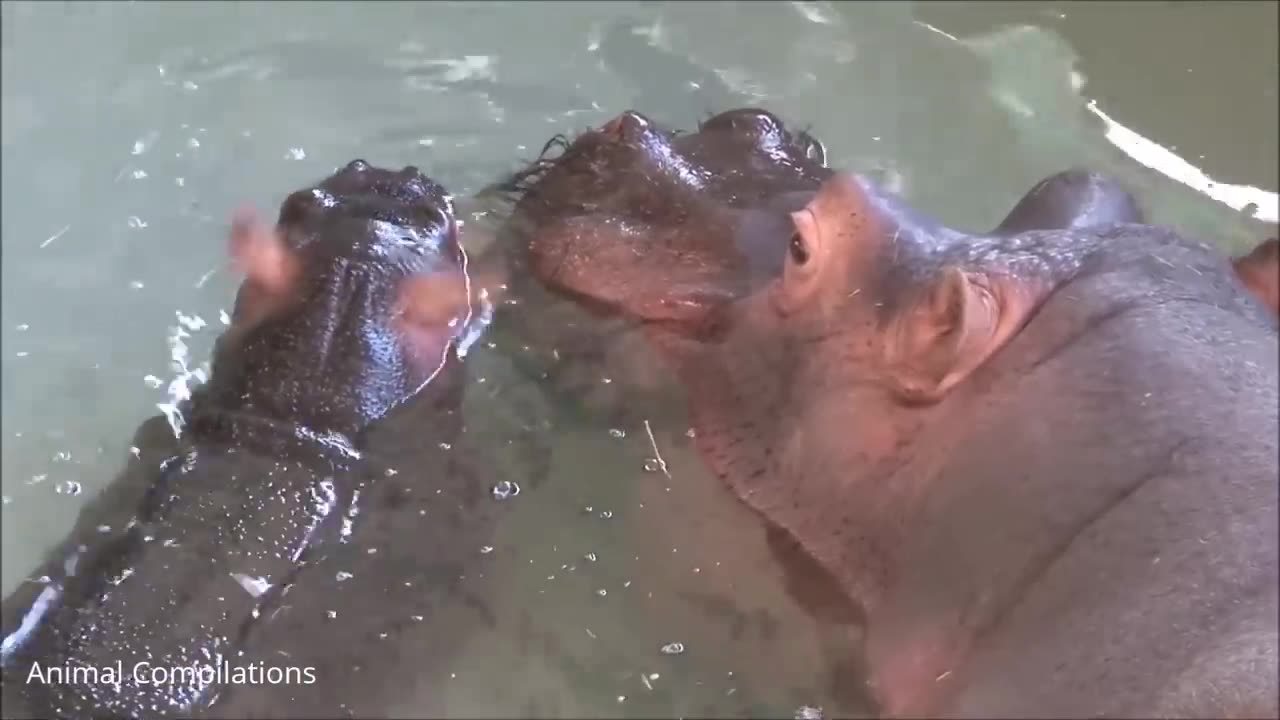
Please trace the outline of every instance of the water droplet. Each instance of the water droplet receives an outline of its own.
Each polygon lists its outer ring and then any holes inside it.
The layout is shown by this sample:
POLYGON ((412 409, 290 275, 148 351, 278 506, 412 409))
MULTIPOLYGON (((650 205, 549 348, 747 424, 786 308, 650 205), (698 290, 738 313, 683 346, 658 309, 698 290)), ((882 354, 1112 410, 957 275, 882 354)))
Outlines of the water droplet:
POLYGON ((139 180, 144 179, 149 176, 146 171, 141 169, 137 169, 132 172, 132 177, 139 180))
POLYGON ((130 287, 135 290, 144 288, 144 284, 140 281, 135 280, 130 282, 130 287))
POLYGON ((615 438, 621 438, 625 437, 625 431, 621 429, 616 428, 609 429, 609 435, 615 438))
POLYGON ((335 610, 331 610, 327 612, 327 616, 331 619, 336 618, 337 614, 335 610))
POLYGON ((495 499, 502 500, 517 496, 520 492, 520 486, 513 482, 504 480, 493 486, 492 493, 495 499))
POLYGON ((623 695, 619 695, 618 697, 617 695, 617 703, 621 704, 621 703, 625 702, 627 696, 623 695))
POLYGON ((685 646, 679 642, 673 642, 662 646, 660 652, 665 655, 679 655, 685 653, 685 646))
POLYGON ((129 216, 127 223, 130 228, 136 229, 147 228, 148 223, 137 216, 129 216))
POLYGON ((607 590, 603 588, 601 588, 596 591, 598 595, 602 597, 607 596, 607 590))
POLYGON ((822 708, 811 706, 803 705, 796 710, 794 716, 796 720, 822 720, 822 708))
POLYGON ((101 533, 106 533, 111 531, 111 527, 105 524, 97 526, 97 531, 101 533))
POLYGON ((189 91, 193 91, 198 89, 198 85, 194 81, 187 80, 182 83, 183 88, 189 91))
POLYGON ((27 323, 23 323, 16 326, 16 330, 21 332, 28 330, 30 326, 27 323))
POLYGON ((3 495, 0 503, 6 505, 12 502, 12 498, 7 495, 3 495))
POLYGON ((185 187, 185 179, 182 177, 175 177, 175 184, 180 187, 185 187))
POLYGON ((597 555, 593 552, 589 552, 584 556, 588 561, 595 562, 597 561, 597 555))
POLYGON ((299 160, 305 159, 306 155, 305 150, 299 147, 295 147, 289 149, 286 159, 299 160))
POLYGON ((605 519, 609 519, 613 516, 612 512, 608 510, 605 510, 600 513, 600 517, 605 519))
POLYGON ((161 379, 154 375, 148 374, 143 379, 144 384, 151 389, 158 389, 164 383, 161 379))
POLYGON ((655 458, 647 458, 642 465, 645 472, 653 473, 660 470, 660 462, 655 458))
POLYGON ((187 144, 189 148, 195 149, 200 147, 200 143, 197 139, 193 137, 188 139, 187 144))
POLYGON ((488 554, 490 553, 495 549, 491 546, 485 545, 480 550, 481 554, 488 554))
POLYGON ((685 433, 686 437, 692 438, 696 437, 696 433, 695 429, 691 427, 685 433))
POLYGON ((44 481, 49 476, 46 474, 37 474, 32 477, 26 484, 31 485, 37 484, 44 481))
POLYGON ((343 582, 353 577, 352 573, 345 571, 340 571, 336 573, 335 579, 339 582, 343 582))
POLYGON ((451 443, 442 442, 440 444, 439 442, 439 447, 444 450, 448 450, 451 449, 451 443))
POLYGON ((384 471, 384 476, 389 477, 395 476, 398 472, 398 470, 391 468, 386 468, 384 471))

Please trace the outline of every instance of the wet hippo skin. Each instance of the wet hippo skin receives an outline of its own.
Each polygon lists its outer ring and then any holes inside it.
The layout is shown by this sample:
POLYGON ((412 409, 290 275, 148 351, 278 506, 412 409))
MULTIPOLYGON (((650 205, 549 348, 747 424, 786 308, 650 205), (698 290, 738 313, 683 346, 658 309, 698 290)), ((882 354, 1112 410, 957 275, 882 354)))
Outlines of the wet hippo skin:
POLYGON ((425 636, 442 598, 466 595, 462 564, 488 534, 493 520, 485 479, 443 449, 458 439, 462 375, 456 349, 472 308, 422 289, 461 281, 462 261, 451 199, 444 188, 412 167, 392 172, 356 160, 316 185, 287 197, 273 229, 244 214, 232 225, 231 256, 246 276, 237 296, 233 321, 214 348, 211 377, 182 409, 186 423, 177 439, 162 417, 146 422, 134 442, 138 449, 122 476, 86 507, 71 534, 42 567, 4 603, 4 709, 6 717, 300 716, 380 716, 413 686, 396 667, 419 674, 430 657, 445 657, 458 623, 425 636), (123 667, 119 682, 27 682, 36 663, 43 667, 123 667), (147 668, 193 666, 224 669, 205 686, 192 676, 147 683, 147 668), (233 668, 254 666, 290 672, 288 683, 234 680, 233 668), (354 682, 351 667, 362 664, 366 673, 354 682))
POLYGON ((796 229, 781 278, 717 314, 715 336, 673 338, 666 346, 689 393, 698 444, 713 469, 745 502, 789 533, 829 571, 865 614, 868 681, 886 717, 1275 717, 1277 710, 1277 579, 1278 376, 1276 318, 1240 284, 1229 257, 1163 227, 1111 224, 974 237, 941 235, 900 216, 896 200, 858 176, 838 174, 794 220, 796 229))

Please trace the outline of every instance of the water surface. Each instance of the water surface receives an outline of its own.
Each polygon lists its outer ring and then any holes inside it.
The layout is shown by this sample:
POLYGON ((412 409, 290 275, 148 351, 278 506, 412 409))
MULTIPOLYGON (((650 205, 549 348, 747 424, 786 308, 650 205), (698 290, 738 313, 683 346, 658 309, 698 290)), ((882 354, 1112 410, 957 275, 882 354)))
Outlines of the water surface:
MULTIPOLYGON (((761 105, 813 130, 827 144, 832 164, 873 174, 918 205, 961 227, 991 227, 1033 182, 1070 165, 1112 172, 1132 187, 1155 217, 1230 248, 1243 248, 1273 227, 1236 210, 1250 201, 1273 223, 1277 180, 1276 5, 1272 3, 591 3, 41 3, 3 4, 2 249, 3 590, 8 593, 67 529, 80 505, 120 471, 135 427, 172 399, 170 382, 205 360, 237 281, 224 267, 225 224, 232 208, 249 201, 271 215, 285 195, 357 157, 383 165, 416 164, 463 197, 529 158, 555 133, 572 133, 633 107, 662 122, 688 126, 709 113, 740 105, 761 105), (1207 198, 1172 157, 1239 191, 1207 198)), ((502 337, 472 353, 469 421, 476 436, 499 438, 508 427, 536 427, 556 441, 549 480, 515 499, 521 510, 494 537, 487 570, 501 589, 490 599, 498 626, 478 634, 418 709, 457 715, 681 716, 790 715, 802 706, 862 713, 846 674, 848 630, 811 619, 784 593, 758 524, 702 471, 674 412, 655 427, 566 424, 556 401, 512 368, 502 337), (656 445, 671 474, 648 472, 656 445), (677 641, 687 652, 665 655, 659 648, 677 641)))

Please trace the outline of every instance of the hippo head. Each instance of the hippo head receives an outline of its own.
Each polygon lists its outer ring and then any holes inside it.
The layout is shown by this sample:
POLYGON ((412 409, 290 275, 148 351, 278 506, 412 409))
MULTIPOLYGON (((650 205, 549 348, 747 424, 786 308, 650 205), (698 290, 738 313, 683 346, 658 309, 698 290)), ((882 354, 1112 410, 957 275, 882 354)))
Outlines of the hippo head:
POLYGON ((508 227, 535 275, 552 290, 640 321, 686 320, 701 316, 709 307, 738 296, 779 271, 782 254, 776 250, 789 234, 788 212, 801 208, 828 174, 823 145, 805 131, 792 132, 775 115, 758 109, 736 109, 710 117, 694 132, 683 133, 661 128, 636 111, 624 112, 601 127, 581 134, 571 142, 555 137, 538 161, 507 185, 517 198, 508 227), (563 150, 557 157, 546 157, 552 146, 563 150))
POLYGON ((303 425, 318 431, 354 433, 416 393, 450 364, 450 349, 469 319, 467 293, 442 291, 466 284, 465 265, 449 193, 412 166, 394 172, 355 160, 315 186, 292 193, 282 204, 275 229, 242 217, 234 223, 230 253, 246 277, 237 295, 232 326, 217 342, 208 397, 214 409, 303 425))

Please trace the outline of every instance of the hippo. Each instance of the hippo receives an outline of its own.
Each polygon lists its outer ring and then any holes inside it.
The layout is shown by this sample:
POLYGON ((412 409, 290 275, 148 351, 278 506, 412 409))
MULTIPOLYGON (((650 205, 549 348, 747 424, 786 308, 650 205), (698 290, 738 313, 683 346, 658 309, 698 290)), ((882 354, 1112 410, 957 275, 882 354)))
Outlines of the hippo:
POLYGON ((838 172, 798 214, 783 273, 764 289, 715 313, 714 332, 667 343, 687 390, 699 447, 714 472, 748 505, 783 529, 825 567, 864 614, 867 680, 885 717, 1275 717, 1277 712, 1277 497, 1280 472, 1277 319, 1240 282, 1228 256, 1161 226, 1113 223, 965 237, 942 235, 903 212, 899 201, 857 175, 838 172))
MULTIPOLYGON (((885 716, 1276 716, 1277 320, 1245 270, 1266 267, 1266 248, 1236 260, 1163 227, 1146 225, 1133 196, 1107 177, 1076 169, 1044 179, 989 233, 950 230, 860 177, 823 169, 812 192, 789 190, 806 207, 772 230, 715 246, 687 214, 631 213, 627 192, 581 157, 545 162, 530 170, 510 221, 528 241, 535 275, 551 288, 644 327, 685 388, 700 450, 714 472, 780 536, 804 549, 855 604, 867 634, 860 664, 885 716), (558 166, 586 174, 553 180, 558 166), (1197 378, 1191 385, 1167 386, 1183 373, 1197 378), (670 281, 643 271, 656 264, 670 281), (778 256, 749 258, 751 248, 778 256)), ((638 141, 671 184, 688 189, 686 205, 704 207, 715 195, 662 139, 649 132, 638 141)), ((584 147, 604 156, 595 137, 584 147)))
POLYGON ((229 254, 244 274, 229 327, 214 345, 210 377, 183 406, 178 437, 161 417, 146 422, 135 439, 136 452, 121 477, 83 510, 70 536, 35 574, 4 603, 3 691, 5 717, 319 717, 384 715, 407 698, 427 666, 460 641, 469 622, 484 621, 486 609, 461 577, 496 522, 487 480, 458 450, 463 380, 460 352, 477 329, 465 295, 423 292, 441 282, 466 284, 465 266, 450 194, 416 168, 385 169, 357 160, 284 200, 274 229, 243 212, 233 222, 229 254), (447 600, 464 609, 461 616, 438 618, 447 600))

